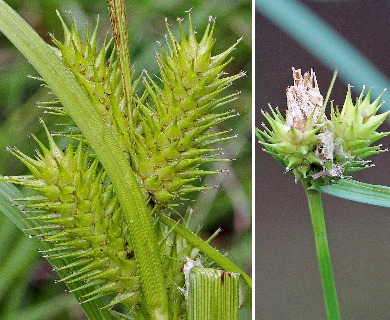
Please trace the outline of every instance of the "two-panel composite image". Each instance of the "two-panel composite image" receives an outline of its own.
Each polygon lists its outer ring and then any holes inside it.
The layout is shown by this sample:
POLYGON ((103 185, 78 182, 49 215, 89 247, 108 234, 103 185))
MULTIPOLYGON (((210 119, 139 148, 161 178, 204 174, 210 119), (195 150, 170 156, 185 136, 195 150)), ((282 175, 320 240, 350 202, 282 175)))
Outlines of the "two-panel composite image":
POLYGON ((390 84, 390 3, 386 0, 206 0, 96 0, 0 0, 0 320, 109 320, 113 319, 190 320, 381 320, 390 319, 390 152, 390 106, 386 101, 390 84))

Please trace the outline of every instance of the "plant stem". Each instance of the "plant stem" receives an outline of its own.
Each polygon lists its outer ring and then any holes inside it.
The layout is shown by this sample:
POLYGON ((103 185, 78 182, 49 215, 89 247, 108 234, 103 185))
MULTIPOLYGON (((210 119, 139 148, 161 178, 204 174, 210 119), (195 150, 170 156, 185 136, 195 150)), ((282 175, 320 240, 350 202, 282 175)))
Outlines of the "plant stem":
POLYGON ((123 89, 126 101, 126 105, 128 109, 129 120, 132 124, 132 86, 131 71, 130 56, 128 44, 128 35, 126 21, 126 12, 125 7, 124 0, 108 0, 110 15, 111 24, 113 31, 116 46, 117 58, 118 60, 122 78, 123 89))
POLYGON ((317 255, 320 271, 325 302, 326 307, 327 317, 330 320, 340 320, 340 315, 335 283, 332 268, 326 230, 325 222, 322 205, 321 194, 319 191, 309 188, 309 185, 307 181, 303 180, 303 185, 307 196, 310 212, 316 247, 317 255))

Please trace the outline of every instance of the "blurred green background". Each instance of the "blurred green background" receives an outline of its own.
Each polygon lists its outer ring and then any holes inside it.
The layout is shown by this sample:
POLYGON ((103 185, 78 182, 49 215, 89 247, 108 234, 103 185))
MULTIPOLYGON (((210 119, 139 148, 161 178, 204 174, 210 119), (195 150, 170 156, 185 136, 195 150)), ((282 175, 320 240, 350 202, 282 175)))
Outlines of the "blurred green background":
MULTIPOLYGON (((315 70, 321 93, 326 94, 334 69, 339 68, 339 75, 332 92, 331 98, 338 106, 343 104, 348 84, 352 84, 354 100, 360 93, 363 84, 374 89, 373 99, 386 87, 390 89, 390 2, 386 0, 370 1, 336 1, 256 0, 256 55, 255 59, 256 71, 255 123, 258 128, 264 120, 259 110, 267 110, 268 103, 284 112, 286 105, 285 89, 292 84, 291 67, 300 68, 304 71, 315 70)), ((256 178, 255 182, 256 222, 256 319, 267 320, 298 320, 326 319, 324 304, 313 235, 305 194, 300 184, 294 182, 293 176, 285 173, 283 168, 257 144, 255 162, 256 178)), ((390 209, 356 203, 324 195, 324 212, 327 225, 328 237, 342 319, 365 320, 390 319, 390 278, 389 274, 390 258, 390 209)), ((389 164, 390 152, 372 157, 375 167, 353 175, 356 180, 390 186, 389 164)), ((390 137, 380 140, 384 148, 390 148, 390 137)), ((389 131, 389 125, 385 124, 379 131, 389 131)), ((388 91, 382 99, 389 101, 388 91)), ((388 109, 390 104, 385 102, 384 109, 388 109)))
MULTIPOLYGON (((234 52, 234 58, 227 71, 231 74, 244 70, 248 75, 234 84, 230 90, 241 90, 240 99, 227 106, 240 112, 240 116, 224 124, 221 129, 231 128, 239 136, 223 146, 225 157, 237 160, 227 164, 215 165, 220 169, 228 169, 230 171, 207 179, 206 184, 219 187, 201 194, 191 205, 194 210, 192 223, 193 229, 202 224, 203 237, 207 237, 220 227, 222 231, 214 242, 215 246, 227 253, 232 260, 247 272, 251 272, 251 130, 251 62, 251 45, 252 41, 251 26, 251 1, 245 0, 216 1, 147 0, 143 1, 127 1, 127 14, 129 29, 131 59, 137 74, 145 67, 151 75, 159 71, 154 57, 159 48, 156 41, 164 42, 165 27, 164 18, 168 18, 176 35, 178 30, 175 20, 178 16, 187 19, 186 10, 193 9, 193 25, 200 34, 204 32, 209 15, 217 18, 215 33, 216 43, 214 53, 218 53, 232 45, 241 36, 243 40, 234 52)), ((57 277, 45 259, 41 258, 34 243, 0 213, 0 319, 48 319, 84 319, 84 315, 71 294, 64 293, 65 285, 53 283, 57 277)), ((51 129, 55 129, 52 116, 44 115, 35 102, 51 100, 47 89, 41 87, 40 82, 27 77, 27 75, 39 76, 22 55, 0 33, 0 175, 13 175, 27 173, 24 167, 5 150, 6 146, 15 146, 32 156, 37 145, 28 134, 33 133, 45 142, 44 134, 37 118, 42 117, 51 129)), ((47 42, 51 44, 49 33, 62 37, 61 27, 55 12, 57 8, 64 17, 66 11, 71 11, 80 28, 86 23, 95 24, 96 16, 100 16, 100 31, 102 40, 110 28, 107 5, 103 0, 95 1, 79 0, 69 1, 17 0, 5 2, 18 11, 47 42)), ((243 309, 241 319, 250 319, 250 310, 243 309)))

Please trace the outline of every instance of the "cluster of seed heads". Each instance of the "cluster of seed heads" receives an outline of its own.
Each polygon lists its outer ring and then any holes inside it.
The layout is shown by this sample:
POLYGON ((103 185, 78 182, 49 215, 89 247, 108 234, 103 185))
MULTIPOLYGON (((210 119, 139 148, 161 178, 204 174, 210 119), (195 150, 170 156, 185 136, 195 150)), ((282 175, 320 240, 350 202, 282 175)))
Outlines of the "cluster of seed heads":
MULTIPOLYGON (((230 55, 239 41, 225 51, 215 56, 211 53, 214 43, 213 34, 215 19, 210 18, 205 32, 201 40, 197 41, 189 12, 189 34, 186 38, 179 18, 180 38, 176 39, 167 23, 166 49, 162 47, 157 59, 160 69, 159 81, 152 78, 144 71, 136 80, 133 72, 132 100, 129 105, 125 98, 115 48, 111 49, 113 40, 106 38, 99 49, 97 43, 97 26, 91 34, 88 29, 85 41, 80 37, 73 19, 69 29, 60 16, 64 31, 64 40, 60 41, 53 37, 58 56, 73 73, 116 138, 136 175, 141 188, 154 213, 159 210, 173 210, 178 201, 183 202, 187 193, 211 188, 193 183, 203 176, 225 171, 207 170, 204 165, 217 161, 231 161, 220 157, 223 153, 217 144, 234 136, 230 135, 231 130, 214 130, 221 122, 238 115, 234 110, 223 111, 224 105, 237 98, 239 93, 222 94, 236 80, 244 76, 244 71, 228 77, 224 70, 231 60, 230 55)), ((73 291, 88 289, 88 293, 82 296, 83 302, 102 297, 110 297, 106 307, 111 308, 119 304, 125 305, 132 316, 142 313, 142 300, 136 262, 129 233, 114 189, 105 171, 86 139, 74 124, 69 132, 60 133, 69 139, 68 147, 60 149, 41 119, 47 134, 48 146, 33 136, 40 148, 33 159, 15 148, 8 149, 30 169, 31 176, 2 177, 2 180, 22 185, 37 192, 36 196, 18 200, 26 219, 34 222, 36 226, 28 229, 30 233, 38 236, 43 241, 50 244, 52 248, 41 251, 53 261, 66 259, 70 262, 54 270, 69 270, 69 275, 59 281, 79 284, 73 291)), ((154 226, 161 249, 162 264, 167 275, 167 286, 171 314, 176 318, 185 314, 183 289, 185 280, 183 269, 186 259, 197 259, 198 251, 160 222, 156 216, 154 226)), ((39 105, 47 112, 63 116, 68 114, 56 99, 39 105)))
POLYGON ((261 111, 271 127, 269 128, 263 123, 263 130, 257 130, 258 136, 266 151, 275 157, 288 171, 292 172, 296 180, 305 179, 322 179, 326 181, 333 181, 344 177, 349 174, 372 166, 371 162, 365 158, 386 151, 381 149, 381 145, 372 146, 372 144, 385 136, 389 135, 389 132, 377 132, 378 127, 383 123, 390 113, 390 110, 381 114, 376 114, 382 105, 381 100, 383 93, 371 103, 371 90, 365 95, 363 89, 355 104, 352 100, 351 87, 349 86, 344 104, 341 109, 331 104, 330 120, 326 117, 323 101, 314 72, 307 72, 302 77, 301 70, 293 68, 294 85, 287 88, 287 109, 285 118, 278 109, 270 108, 271 114, 261 111))

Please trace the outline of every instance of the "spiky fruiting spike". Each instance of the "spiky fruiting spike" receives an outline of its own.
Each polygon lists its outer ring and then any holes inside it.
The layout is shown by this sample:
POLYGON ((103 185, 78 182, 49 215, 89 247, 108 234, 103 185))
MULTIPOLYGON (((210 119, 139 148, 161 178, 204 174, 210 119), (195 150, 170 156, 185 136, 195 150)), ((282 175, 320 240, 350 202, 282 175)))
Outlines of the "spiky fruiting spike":
POLYGON ((287 171, 291 171, 297 180, 304 178, 316 179, 320 178, 330 180, 341 178, 345 175, 371 166, 364 158, 383 152, 379 146, 370 146, 376 141, 385 136, 390 134, 390 132, 376 132, 377 128, 383 123, 390 113, 390 111, 375 115, 381 105, 382 93, 374 102, 370 103, 371 89, 365 97, 363 89, 355 104, 352 100, 351 87, 349 87, 342 110, 337 109, 331 103, 331 110, 330 121, 326 118, 322 104, 323 100, 313 71, 305 73, 303 78, 300 71, 293 68, 294 86, 288 87, 287 92, 287 103, 286 120, 279 111, 270 107, 271 115, 262 111, 271 128, 267 128, 263 123, 263 131, 257 130, 260 141, 269 153, 285 166, 287 171))
MULTIPOLYGON (((148 113, 140 113, 143 132, 138 138, 142 146, 151 146, 140 151, 146 162, 154 164, 145 171, 141 168, 136 172, 143 186, 156 202, 163 206, 169 205, 168 202, 190 192, 203 190, 203 188, 191 187, 189 183, 198 176, 209 173, 200 169, 196 171, 197 176, 191 176, 194 168, 187 160, 189 153, 195 154, 207 145, 215 144, 226 138, 219 134, 214 135, 209 131, 219 123, 237 114, 232 111, 210 114, 215 108, 234 98, 235 94, 220 98, 214 98, 227 89, 231 82, 243 76, 243 73, 223 78, 220 72, 229 61, 225 60, 235 45, 219 58, 212 57, 211 52, 214 43, 212 36, 215 21, 211 18, 202 40, 198 42, 194 33, 191 20, 191 12, 189 12, 189 35, 187 40, 182 25, 182 19, 178 19, 180 30, 180 42, 175 38, 167 22, 168 34, 168 51, 162 50, 162 55, 158 55, 157 59, 160 66, 160 77, 165 85, 161 89, 157 83, 146 74, 144 81, 146 89, 154 105, 154 109, 148 109, 148 113), (181 180, 175 181, 175 176, 185 175, 188 179, 187 183, 181 180), (156 188, 156 184, 151 183, 150 176, 155 177, 153 181, 157 181, 161 189, 156 188), (164 166, 171 166, 170 175, 160 175, 168 170, 164 166), (156 153, 160 156, 159 164, 153 160, 156 153), (154 169, 152 174, 149 169, 154 169)), ((209 155, 202 151, 197 154, 195 166, 212 161, 217 161, 215 150, 209 149, 209 155)), ((139 164, 141 160, 137 158, 135 162, 139 164)))
POLYGON ((335 156, 338 162, 344 165, 346 173, 366 168, 366 162, 361 160, 384 151, 377 146, 370 145, 381 138, 390 134, 390 132, 384 132, 380 133, 375 130, 383 123, 390 113, 390 111, 375 115, 381 105, 381 98, 384 92, 370 104, 371 88, 365 97, 364 94, 365 88, 363 88, 361 94, 354 105, 351 94, 351 87, 348 87, 347 95, 343 106, 341 112, 336 108, 332 108, 331 119, 334 126, 335 156))
MULTIPOLYGON (((67 277, 60 280, 69 283, 79 283, 77 288, 71 291, 86 289, 90 292, 82 296, 82 303, 102 297, 111 297, 106 306, 110 308, 118 304, 122 304, 129 308, 128 312, 132 314, 131 308, 135 308, 141 300, 139 279, 137 273, 137 267, 126 225, 121 213, 120 207, 114 191, 99 163, 81 141, 75 149, 69 145, 63 153, 51 137, 49 146, 36 161, 17 151, 16 155, 31 166, 36 174, 32 176, 16 177, 2 177, 1 180, 24 185, 39 192, 40 196, 18 199, 18 202, 33 200, 33 202, 25 207, 30 215, 27 219, 34 219, 41 224, 28 230, 33 231, 51 230, 40 234, 42 240, 51 244, 53 248, 42 251, 46 257, 51 258, 55 263, 57 259, 72 258, 72 263, 55 269, 60 270, 67 269, 71 271, 67 277), (57 171, 56 176, 50 177, 40 172, 45 169, 52 173, 57 171)), ((183 262, 187 257, 195 259, 199 252, 184 239, 156 220, 155 226, 167 276, 167 289, 175 316, 185 316, 184 298, 179 288, 184 285, 184 276, 182 272, 183 262)), ((176 178, 171 183, 181 185, 191 182, 192 178, 176 178)), ((165 196, 172 196, 168 191, 165 196)), ((199 187, 199 191, 207 187, 199 187)), ((163 200, 164 194, 159 194, 163 200)), ((196 175, 204 172, 200 171, 196 175)))
MULTIPOLYGON (((91 163, 89 151, 80 143, 74 152, 71 140, 65 152, 60 149, 47 130, 50 148, 44 148, 42 143, 39 143, 44 149, 36 161, 24 155, 19 151, 13 151, 20 159, 36 170, 31 170, 35 175, 23 179, 16 177, 10 177, 5 180, 25 185, 41 193, 42 197, 28 206, 29 210, 39 210, 44 209, 47 214, 37 216, 33 218, 41 221, 42 225, 29 229, 34 230, 40 228, 58 230, 44 240, 52 244, 52 249, 46 250, 46 254, 54 260, 67 257, 73 257, 81 259, 66 267, 78 269, 62 281, 75 282, 82 280, 93 281, 99 278, 99 286, 90 295, 112 296, 113 292, 134 295, 138 296, 139 284, 135 277, 130 282, 123 275, 137 275, 136 263, 129 264, 134 258, 130 258, 132 250, 131 242, 124 227, 124 221, 120 211, 119 204, 108 180, 96 160, 91 163), (126 274, 121 270, 127 265, 126 274)), ((132 298, 128 302, 134 305, 140 301, 132 298)))

